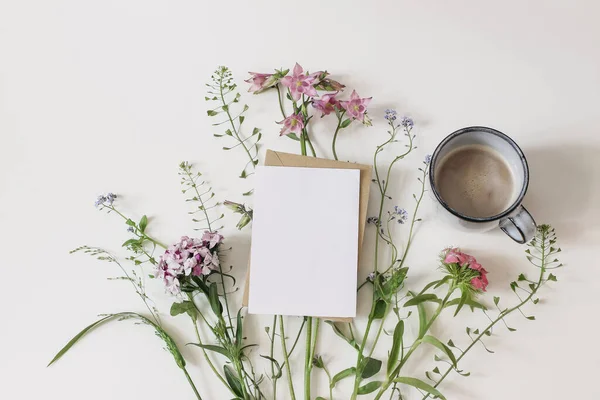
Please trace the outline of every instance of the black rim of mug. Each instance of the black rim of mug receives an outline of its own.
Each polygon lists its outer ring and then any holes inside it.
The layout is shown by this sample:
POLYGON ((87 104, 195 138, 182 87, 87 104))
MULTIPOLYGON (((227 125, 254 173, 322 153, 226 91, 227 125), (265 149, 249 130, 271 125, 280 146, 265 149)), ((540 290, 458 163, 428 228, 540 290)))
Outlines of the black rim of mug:
POLYGON ((527 161, 523 152, 513 139, 501 132, 492 128, 480 126, 472 126, 457 130, 446 137, 436 148, 431 158, 429 166, 429 179, 432 190, 436 198, 445 209, 454 215, 464 220, 471 222, 489 222, 499 220, 509 215, 520 206, 527 191, 529 183, 529 169, 527 161), (517 153, 522 163, 524 172, 524 180, 522 188, 517 198, 510 207, 499 214, 488 217, 473 217, 460 213, 449 206, 443 199, 437 189, 435 183, 435 166, 438 160, 439 154, 444 147, 458 136, 474 131, 479 132, 496 135, 510 144, 517 153))

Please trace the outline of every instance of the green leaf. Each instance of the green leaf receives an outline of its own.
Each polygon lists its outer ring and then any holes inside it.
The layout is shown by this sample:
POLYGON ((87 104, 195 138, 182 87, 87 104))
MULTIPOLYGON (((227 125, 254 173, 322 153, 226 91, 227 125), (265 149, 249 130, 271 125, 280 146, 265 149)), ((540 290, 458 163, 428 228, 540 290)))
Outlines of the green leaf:
POLYGON ((372 381, 358 388, 357 394, 359 395, 363 395, 371 393, 378 389, 382 386, 382 382, 380 381, 372 381))
POLYGON ((394 382, 405 384, 416 388, 424 391, 434 396, 438 397, 442 400, 447 400, 437 389, 430 385, 418 379, 409 377, 399 377, 395 379, 394 378, 394 382))
POLYGON ((454 314, 454 317, 456 317, 468 299, 468 294, 466 290, 463 290, 456 310, 454 314))
POLYGON ((136 244, 140 245, 139 244, 139 239, 130 239, 126 241, 122 244, 122 247, 126 247, 136 244))
POLYGON ((234 393, 238 396, 242 398, 244 398, 244 392, 243 394, 242 384, 235 374, 233 370, 227 365, 224 366, 225 377, 230 387, 234 393))
POLYGON ((242 310, 241 307, 238 311, 237 315, 236 334, 236 344, 237 346, 241 346, 243 338, 243 327, 241 313, 242 310))
MULTIPOLYGON (((417 306, 418 313, 419 319, 419 337, 422 337, 426 332, 427 320, 427 316, 425 308, 423 303, 418 303, 417 306)), ((412 296, 415 297, 414 293, 409 291, 408 293, 412 296)))
POLYGON ((212 283, 209 288, 209 292, 208 299, 209 297, 209 302, 213 311, 216 315, 221 315, 223 311, 223 308, 218 295, 217 285, 216 283, 212 283))
POLYGON ((435 286, 434 289, 436 289, 443 285, 444 284, 452 278, 450 275, 447 275, 439 281, 435 286))
POLYGON ((76 343, 85 335, 90 331, 107 321, 114 317, 114 315, 109 315, 91 324, 85 328, 69 341, 55 356, 50 362, 47 366, 51 365, 58 360, 76 343))
POLYGON ((380 299, 376 302, 373 314, 373 318, 376 319, 382 319, 385 315, 386 309, 387 307, 386 302, 380 299))
POLYGON ((226 135, 231 136, 234 134, 232 132, 231 129, 227 129, 225 132, 226 135))
POLYGON ((244 196, 249 196, 253 194, 254 189, 251 190, 242 194, 244 196))
POLYGON ((342 129, 348 127, 352 122, 352 120, 351 119, 347 119, 343 121, 340 126, 342 129))
POLYGON ((443 343, 438 339, 430 335, 429 335, 422 337, 421 341, 432 345, 443 351, 450 359, 451 360, 454 367, 456 368, 457 361, 452 351, 448 346, 443 343))
POLYGON ((495 296, 494 296, 493 300, 496 306, 499 304, 500 298, 501 297, 495 296))
POLYGON ((399 355, 403 345, 404 321, 400 320, 397 324, 394 330, 392 347, 389 354, 387 366, 387 375, 389 376, 391 372, 394 368, 399 357, 399 355))
POLYGON ((331 381, 331 388, 335 387, 336 383, 345 378, 356 374, 356 367, 350 367, 334 375, 331 381))
POLYGON ((244 123, 245 118, 246 117, 242 115, 240 116, 239 117, 239 124, 242 125, 243 121, 244 123))
POLYGON ((175 301, 172 305, 170 309, 170 315, 175 316, 180 314, 187 313, 195 322, 197 319, 197 310, 195 306, 192 301, 184 301, 180 303, 176 302, 175 301))
POLYGON ((209 288, 203 280, 198 276, 192 276, 192 279, 203 293, 208 297, 209 295, 209 288))
POLYGON ((439 280, 435 280, 426 285, 421 291, 418 295, 421 295, 427 291, 428 289, 437 284, 441 281, 439 280))
POLYGON ((314 400, 328 400, 324 398, 320 396, 319 396, 314 400))
POLYGON ((214 110, 208 110, 207 113, 208 116, 214 116, 218 115, 218 112, 214 110))
POLYGON ((336 324, 335 322, 331 321, 326 321, 324 322, 331 326, 337 336, 341 338, 357 350, 359 350, 359 347, 354 339, 351 339, 346 336, 336 324))
POLYGON ((299 141, 300 140, 298 136, 294 133, 290 133, 286 135, 287 137, 296 141, 299 141))
POLYGON ((224 348, 219 346, 213 345, 209 345, 194 343, 188 343, 188 345, 192 345, 208 350, 219 353, 223 355, 227 358, 233 361, 232 357, 228 351, 224 348))
POLYGON ((557 280, 556 276, 551 273, 551 275, 550 273, 547 279, 549 281, 557 282, 557 280))
POLYGON ((408 307, 417 305, 424 302, 431 301, 436 302, 434 301, 439 301, 439 298, 434 294, 421 294, 423 295, 418 295, 409 300, 405 303, 404 302, 404 307, 408 307))
POLYGON ((527 280, 527 279, 523 273, 521 273, 518 277, 518 281, 523 281, 527 280))
POLYGON ((276 375, 270 378, 274 379, 278 379, 282 377, 282 370, 280 365, 278 361, 271 357, 270 356, 260 355, 260 357, 264 358, 272 362, 276 368, 277 370, 278 371, 274 374, 276 375))
POLYGON ((381 360, 376 359, 369 357, 363 358, 364 368, 362 368, 361 378, 365 379, 369 378, 373 376, 379 372, 381 368, 382 362, 381 360))
MULTIPOLYGON (((463 304, 468 306, 473 310, 476 308, 484 310, 487 310, 487 307, 480 303, 470 299, 466 299, 463 304)), ((461 298, 457 298, 452 300, 447 303, 446 304, 444 308, 449 307, 460 304, 463 301, 462 296, 461 298)))
POLYGON ((138 224, 139 228, 142 233, 144 233, 148 223, 148 219, 146 215, 143 215, 138 224))
POLYGON ((526 319, 531 320, 535 320, 535 316, 530 316, 526 317, 526 319))
POLYGON ((134 221, 130 219, 127 219, 126 222, 127 225, 130 226, 135 227, 135 225, 136 225, 134 221))

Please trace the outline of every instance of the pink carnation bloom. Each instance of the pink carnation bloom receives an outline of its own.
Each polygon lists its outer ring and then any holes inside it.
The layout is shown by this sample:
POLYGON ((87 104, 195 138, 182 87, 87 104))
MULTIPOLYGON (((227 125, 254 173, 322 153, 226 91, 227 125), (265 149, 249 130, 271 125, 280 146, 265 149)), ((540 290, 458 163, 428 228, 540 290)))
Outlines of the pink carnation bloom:
POLYGON ((467 267, 480 273, 478 277, 473 278, 470 282, 473 287, 479 290, 486 291, 489 282, 486 276, 488 272, 477 261, 473 256, 462 252, 456 248, 449 248, 447 251, 443 261, 448 264, 455 263, 463 267, 467 267))
POLYGON ((287 76, 281 79, 281 84, 289 88, 292 98, 296 101, 300 100, 302 94, 303 94, 309 97, 313 97, 317 96, 317 92, 313 85, 316 79, 314 75, 305 75, 302 67, 296 62, 292 76, 287 76))
POLYGON ((246 83, 250 83, 251 85, 248 91, 252 93, 257 94, 273 86, 277 83, 277 77, 273 74, 258 73, 254 72, 249 72, 250 76, 251 75, 249 79, 245 80, 246 83))
POLYGON ((328 94, 323 95, 320 100, 314 100, 313 105, 317 110, 321 111, 322 116, 327 115, 334 111, 335 111, 336 107, 339 107, 339 102, 336 98, 337 92, 336 93, 328 94))
POLYGON ((304 127, 304 123, 301 114, 292 114, 282 121, 277 123, 284 125, 280 132, 280 136, 287 135, 291 133, 300 134, 304 127))
POLYGON ((361 121, 361 122, 365 123, 365 118, 366 108, 371 101, 372 97, 368 98, 360 98, 354 89, 349 101, 340 101, 341 107, 345 109, 350 118, 361 121))

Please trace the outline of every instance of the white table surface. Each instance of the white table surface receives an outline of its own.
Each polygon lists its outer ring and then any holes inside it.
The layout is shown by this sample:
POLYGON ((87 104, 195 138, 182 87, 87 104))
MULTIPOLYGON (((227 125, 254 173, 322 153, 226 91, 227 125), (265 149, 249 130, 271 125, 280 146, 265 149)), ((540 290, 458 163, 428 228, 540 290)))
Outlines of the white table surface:
MULTIPOLYGON (((45 367, 55 351, 98 314, 125 310, 142 311, 139 301, 127 284, 105 280, 118 274, 114 267, 67 251, 81 244, 100 246, 124 256, 120 243, 128 236, 120 221, 93 208, 94 197, 104 191, 118 192, 121 208, 136 218, 148 213, 151 233, 168 242, 194 231, 179 189, 177 166, 182 159, 195 163, 211 181, 220 199, 238 200, 251 183, 237 178, 244 156, 238 152, 223 153, 205 112, 204 84, 218 64, 229 65, 243 89, 247 71, 266 72, 276 67, 291 67, 297 61, 310 70, 326 69, 363 96, 374 96, 369 110, 375 124, 370 128, 355 126, 339 135, 338 151, 342 158, 369 164, 375 145, 385 139, 384 109, 394 108, 415 118, 419 149, 394 172, 393 203, 411 208, 417 166, 444 136, 458 128, 478 124, 494 127, 514 137, 529 158, 532 183, 525 203, 539 221, 555 225, 567 267, 557 272, 559 282, 541 290, 541 304, 526 309, 537 321, 510 316, 515 334, 500 328, 488 342, 495 355, 478 348, 463 361, 470 378, 453 376, 441 387, 449 399, 536 399, 599 398, 600 348, 597 343, 600 272, 596 261, 600 240, 600 44, 599 3, 594 1, 416 2, 394 1, 211 2, 199 1, 0 1, 0 238, 2 258, 0 377, 4 399, 193 399, 185 379, 149 329, 116 322, 92 333, 52 368, 45 367)), ((436 255, 446 244, 458 245, 475 254, 489 272, 488 305, 495 294, 512 301, 509 282, 521 272, 536 272, 524 259, 522 249, 497 230, 486 234, 463 233, 442 222, 429 197, 408 263, 411 269, 408 287, 417 288, 437 277, 436 255)), ((251 107, 246 125, 264 129, 264 148, 298 152, 297 143, 278 136, 278 111, 273 94, 242 97, 251 107)), ((192 374, 208 400, 229 398, 208 370, 197 349, 183 347, 192 374)), ((355 355, 328 329, 323 329, 318 350, 334 373, 351 365, 355 355)), ((465 344, 464 327, 484 324, 485 316, 466 313, 455 319, 445 318, 434 327, 435 335, 465 344)), ((234 247, 232 260, 237 276, 244 276, 250 231, 235 231, 235 218, 227 213, 225 236, 234 247)), ((250 340, 264 345, 270 317, 249 317, 245 326, 250 340)), ((170 330, 181 344, 194 340, 189 320, 165 316, 170 330)), ((318 125, 314 137, 319 155, 330 157, 331 121, 318 125)), ((434 366, 433 351, 422 352, 406 372, 419 377, 434 366)), ((166 316, 170 301, 156 281, 147 288, 166 316)), ((327 395, 323 373, 314 372, 313 395, 327 395)), ((360 298, 358 326, 365 325, 366 292, 360 298)), ((349 381, 338 386, 335 398, 348 398, 349 381)), ((294 357, 300 391, 302 357, 294 357)), ((368 258, 359 269, 363 279, 372 267, 368 258)), ((368 255, 372 250, 372 231, 364 247, 368 255)), ((421 399, 416 393, 407 393, 407 399, 421 399)), ((279 399, 286 399, 282 380, 279 399)), ((297 320, 287 324, 292 332, 297 320)))

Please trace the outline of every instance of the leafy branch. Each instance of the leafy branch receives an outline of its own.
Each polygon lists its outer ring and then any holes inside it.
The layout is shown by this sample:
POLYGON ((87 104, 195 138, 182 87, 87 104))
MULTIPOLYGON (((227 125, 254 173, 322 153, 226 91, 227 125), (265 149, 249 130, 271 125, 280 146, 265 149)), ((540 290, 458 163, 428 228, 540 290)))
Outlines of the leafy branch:
POLYGON ((193 216, 192 221, 203 224, 202 226, 194 230, 207 230, 211 232, 217 230, 221 230, 223 226, 216 229, 212 228, 214 223, 225 217, 223 213, 219 217, 212 219, 207 212, 221 204, 214 199, 215 195, 210 186, 207 185, 206 181, 199 181, 202 176, 200 172, 193 171, 192 166, 187 162, 181 162, 179 166, 179 174, 181 178, 182 193, 187 194, 191 191, 191 197, 187 198, 185 202, 194 202, 198 204, 193 211, 187 213, 193 216), (195 216, 200 213, 200 217, 195 216))
POLYGON ((225 66, 219 66, 211 77, 212 83, 205 84, 209 88, 205 100, 217 103, 214 108, 207 111, 208 117, 216 117, 224 114, 227 118, 212 125, 215 126, 226 124, 230 126, 221 134, 214 134, 215 137, 230 137, 234 139, 235 144, 230 147, 222 147, 227 151, 239 147, 243 149, 249 160, 240 174, 240 178, 245 178, 252 174, 247 171, 249 165, 253 170, 258 163, 258 156, 259 142, 262 137, 260 129, 255 127, 250 135, 245 138, 241 133, 242 125, 245 119, 245 113, 249 109, 248 105, 244 105, 241 111, 232 114, 232 107, 235 103, 239 103, 241 97, 240 93, 236 91, 237 86, 234 82, 231 71, 225 66))
MULTIPOLYGON (((562 250, 558 247, 554 247, 557 241, 555 230, 546 224, 538 226, 535 238, 528 244, 529 248, 525 251, 529 262, 539 268, 539 278, 535 281, 529 281, 524 274, 519 275, 519 281, 528 281, 528 289, 522 289, 528 292, 527 296, 523 298, 519 297, 519 302, 514 307, 502 309, 499 307, 500 297, 494 297, 494 302, 500 311, 497 317, 490 322, 486 327, 480 330, 472 330, 467 327, 467 333, 471 340, 471 344, 463 350, 459 350, 460 356, 456 358, 456 364, 478 343, 485 345, 482 340, 486 336, 490 336, 495 325, 501 321, 505 324, 505 318, 517 310, 528 320, 535 320, 535 316, 526 316, 522 311, 522 307, 528 303, 537 304, 540 300, 536 297, 538 290, 548 282, 557 282, 556 276, 548 272, 549 270, 559 268, 563 266, 557 258, 550 259, 562 250)), ((437 381, 434 387, 437 388, 454 369, 461 374, 454 364, 445 371, 437 381)), ((520 287, 516 281, 512 281, 510 285, 512 291, 518 296, 516 289, 520 287)), ((506 326, 511 333, 517 330, 506 326)), ((427 393, 423 398, 423 400, 427 399, 431 393, 427 393)), ((491 352, 487 347, 486 351, 491 352)))

